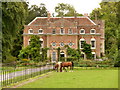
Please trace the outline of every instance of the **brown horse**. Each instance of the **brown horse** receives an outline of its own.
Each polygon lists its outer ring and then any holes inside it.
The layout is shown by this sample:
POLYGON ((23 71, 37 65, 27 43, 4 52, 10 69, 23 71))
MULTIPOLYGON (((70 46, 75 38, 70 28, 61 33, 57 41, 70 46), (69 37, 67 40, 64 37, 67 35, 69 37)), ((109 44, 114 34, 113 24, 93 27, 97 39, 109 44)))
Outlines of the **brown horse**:
POLYGON ((74 64, 73 62, 59 62, 54 66, 54 70, 57 69, 57 73, 59 69, 61 73, 63 68, 66 72, 68 71, 64 68, 67 67, 67 68, 70 67, 70 70, 73 70, 74 64))
POLYGON ((62 72, 60 68, 61 68, 61 66, 62 62, 57 62, 59 63, 56 63, 53 69, 56 70, 57 70, 58 73, 59 69, 61 73, 62 72))

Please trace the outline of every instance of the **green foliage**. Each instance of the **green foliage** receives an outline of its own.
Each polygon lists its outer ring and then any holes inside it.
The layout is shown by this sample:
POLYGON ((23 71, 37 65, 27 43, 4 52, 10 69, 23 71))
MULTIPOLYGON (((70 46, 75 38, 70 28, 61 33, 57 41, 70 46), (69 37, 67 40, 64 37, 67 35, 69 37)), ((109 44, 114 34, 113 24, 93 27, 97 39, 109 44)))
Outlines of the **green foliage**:
POLYGON ((80 67, 113 67, 114 66, 114 62, 111 60, 100 61, 90 60, 81 60, 78 62, 74 62, 75 66, 80 67))
POLYGON ((118 60, 119 55, 118 51, 119 52, 118 50, 120 49, 120 24, 119 26, 120 22, 120 17, 119 19, 120 15, 120 2, 104 2, 100 3, 100 8, 94 9, 91 14, 91 17, 92 19, 105 20, 105 47, 106 51, 105 49, 106 56, 110 59, 114 60, 114 61, 118 60))
POLYGON ((29 15, 26 20, 26 24, 30 23, 34 18, 39 17, 47 17, 47 10, 45 6, 45 4, 41 3, 40 6, 32 5, 29 9, 29 15))
POLYGON ((27 14, 28 11, 27 10, 28 6, 26 2, 2 2, 2 17, 3 15, 2 20, 2 37, 3 35, 2 42, 2 47, 3 45, 2 52, 2 57, 3 61, 1 62, 7 62, 7 57, 8 59, 10 55, 11 57, 11 53, 10 53, 13 48, 14 44, 14 40, 15 40, 18 34, 18 33, 22 28, 25 22, 25 21, 27 14))
POLYGON ((76 13, 76 10, 75 9, 72 5, 68 4, 60 3, 55 7, 55 11, 58 15, 56 16, 82 16, 82 14, 76 13))
POLYGON ((88 59, 92 59, 92 54, 91 51, 92 53, 91 46, 92 45, 85 43, 87 42, 84 42, 82 51, 86 54, 86 58, 88 59))
POLYGON ((27 58, 29 58, 36 61, 39 61, 40 57, 40 48, 41 46, 39 38, 37 35, 32 35, 30 41, 30 45, 29 45, 21 50, 19 56, 20 59, 27 58))
POLYGON ((71 48, 68 46, 66 46, 67 50, 67 56, 68 56, 67 60, 70 61, 71 58, 71 62, 72 61, 76 59, 79 60, 81 55, 81 53, 79 49, 75 49, 71 48))

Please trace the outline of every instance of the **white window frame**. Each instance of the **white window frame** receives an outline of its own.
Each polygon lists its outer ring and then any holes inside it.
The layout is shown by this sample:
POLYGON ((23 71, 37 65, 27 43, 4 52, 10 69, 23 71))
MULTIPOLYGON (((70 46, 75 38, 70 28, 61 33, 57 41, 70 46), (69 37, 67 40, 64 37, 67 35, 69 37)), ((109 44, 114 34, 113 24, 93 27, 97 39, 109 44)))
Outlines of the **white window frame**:
POLYGON ((80 49, 84 49, 82 48, 81 47, 81 41, 85 41, 84 37, 83 39, 82 37, 79 41, 80 45, 79 43, 80 47, 80 49))
POLYGON ((39 40, 43 42, 41 45, 41 48, 45 47, 44 46, 44 41, 41 37, 39 40))
POLYGON ((73 43, 71 42, 68 43, 68 44, 70 47, 73 46, 73 43), (72 45, 69 44, 71 43, 72 45))
POLYGON ((96 34, 96 30, 95 29, 91 29, 90 32, 90 34, 96 34), (94 30, 94 33, 92 33, 92 30, 94 30))
POLYGON ((85 34, 85 29, 80 29, 80 34, 85 34), (81 33, 82 30, 84 30, 84 33, 81 33))
POLYGON ((43 34, 43 30, 44 29, 40 29, 38 30, 38 34, 43 34), (39 32, 41 30, 42 30, 42 33, 39 32))
POLYGON ((73 34, 73 30, 71 28, 69 29, 68 30, 68 34, 71 34, 73 34), (70 29, 71 30, 71 33, 70 33, 70 29))
POLYGON ((54 42, 52 42, 52 46, 55 47, 56 46, 56 42, 54 42), (53 43, 55 44, 54 46, 53 43))
POLYGON ((92 56, 94 53, 94 56, 95 54, 94 59, 96 59, 96 53, 94 52, 92 52, 92 56))
POLYGON ((61 41, 60 46, 63 47, 64 45, 65 45, 63 41, 62 43, 61 41), (62 44, 63 42, 63 46, 62 45, 61 42, 62 44))
POLYGON ((91 45, 91 49, 96 49, 96 41, 94 38, 92 38, 90 43, 91 45), (94 43, 94 47, 92 47, 92 41, 95 41, 94 43))
POLYGON ((33 29, 29 29, 28 32, 28 34, 33 34, 33 29), (29 31, 32 30, 32 33, 29 31))

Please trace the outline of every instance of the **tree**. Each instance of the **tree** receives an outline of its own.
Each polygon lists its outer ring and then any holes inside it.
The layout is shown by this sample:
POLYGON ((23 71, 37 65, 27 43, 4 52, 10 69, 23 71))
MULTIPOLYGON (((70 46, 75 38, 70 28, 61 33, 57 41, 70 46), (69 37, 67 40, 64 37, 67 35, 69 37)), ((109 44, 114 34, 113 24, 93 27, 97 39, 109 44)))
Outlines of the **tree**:
POLYGON ((20 59, 28 58, 37 62, 40 60, 40 55, 41 57, 40 52, 40 50, 41 46, 39 38, 37 35, 32 35, 30 41, 30 45, 29 45, 21 50, 19 56, 20 59))
MULTIPOLYGON (((100 3, 100 8, 98 8, 94 10, 93 11, 91 14, 91 18, 94 19, 95 19, 95 16, 97 20, 105 20, 105 49, 106 49, 105 51, 106 55, 109 59, 116 60, 118 55, 118 48, 117 48, 119 44, 117 43, 119 43, 118 36, 119 29, 118 29, 119 27, 117 23, 118 21, 117 16, 118 8, 117 10, 117 5, 115 5, 119 2, 104 2, 100 3)), ((119 13, 118 16, 119 18, 119 13)))
POLYGON ((85 43, 87 42, 84 42, 82 51, 86 54, 86 58, 88 59, 92 59, 92 54, 91 51, 92 53, 91 46, 92 45, 85 43))
POLYGON ((55 11, 58 15, 56 16, 76 16, 74 15, 78 16, 82 16, 82 14, 76 13, 76 10, 75 9, 72 5, 68 4, 60 3, 55 7, 55 11))
POLYGON ((67 54, 68 58, 73 58, 78 60, 79 61, 81 54, 80 50, 79 49, 75 49, 71 48, 67 45, 68 46, 64 46, 67 48, 67 54))
POLYGON ((34 18, 39 17, 47 17, 47 10, 45 6, 45 4, 41 3, 40 6, 32 5, 29 9, 29 14, 26 20, 26 24, 30 23, 34 18))
POLYGON ((16 38, 20 30, 22 29, 25 22, 28 10, 28 4, 25 2, 2 2, 2 17, 3 15, 2 20, 2 34, 3 38, 2 39, 2 62, 5 62, 11 58, 12 58, 11 55, 12 57, 11 53, 10 53, 13 48, 14 42, 14 41, 16 38))

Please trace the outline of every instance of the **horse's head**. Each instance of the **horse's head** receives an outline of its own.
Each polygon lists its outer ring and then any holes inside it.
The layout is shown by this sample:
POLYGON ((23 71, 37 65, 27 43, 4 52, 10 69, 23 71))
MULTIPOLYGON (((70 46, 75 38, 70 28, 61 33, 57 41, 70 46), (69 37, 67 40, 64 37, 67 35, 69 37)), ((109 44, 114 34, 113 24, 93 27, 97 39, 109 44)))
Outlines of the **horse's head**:
POLYGON ((58 64, 56 64, 53 68, 53 70, 56 70, 58 68, 58 64))

